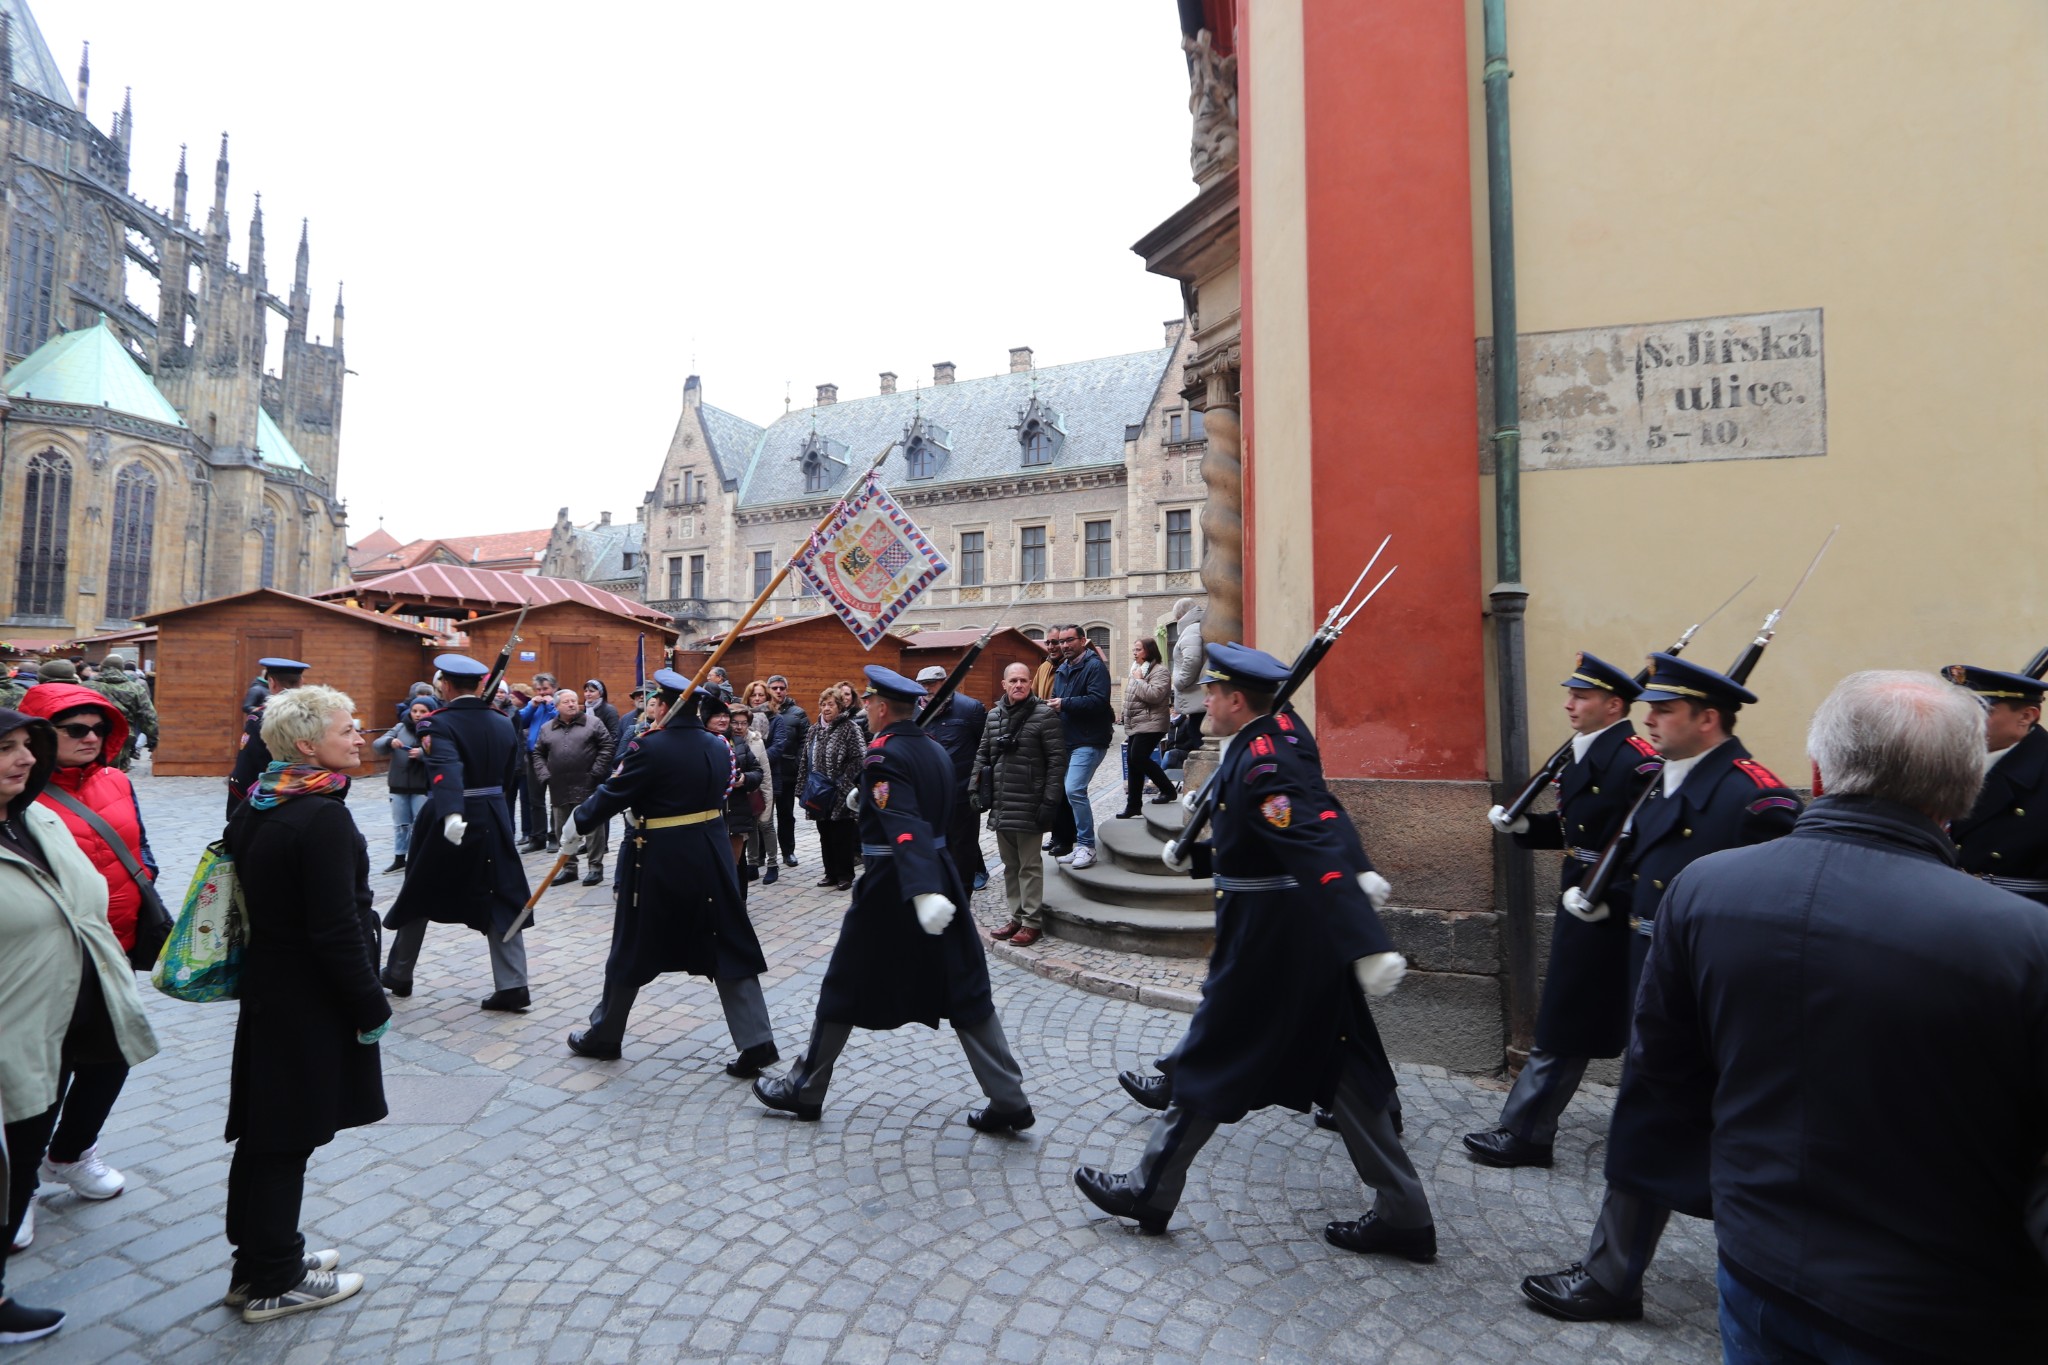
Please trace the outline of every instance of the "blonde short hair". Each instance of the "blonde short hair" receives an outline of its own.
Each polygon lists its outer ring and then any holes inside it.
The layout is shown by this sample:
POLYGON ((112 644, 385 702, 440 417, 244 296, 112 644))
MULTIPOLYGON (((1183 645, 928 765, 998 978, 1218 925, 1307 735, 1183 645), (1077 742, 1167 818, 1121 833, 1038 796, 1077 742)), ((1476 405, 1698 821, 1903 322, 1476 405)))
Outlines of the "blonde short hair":
POLYGON ((330 717, 336 714, 353 717, 356 709, 352 698, 336 689, 322 685, 307 685, 272 694, 265 704, 260 731, 262 740, 275 757, 291 763, 300 760, 296 742, 318 743, 327 728, 330 717))

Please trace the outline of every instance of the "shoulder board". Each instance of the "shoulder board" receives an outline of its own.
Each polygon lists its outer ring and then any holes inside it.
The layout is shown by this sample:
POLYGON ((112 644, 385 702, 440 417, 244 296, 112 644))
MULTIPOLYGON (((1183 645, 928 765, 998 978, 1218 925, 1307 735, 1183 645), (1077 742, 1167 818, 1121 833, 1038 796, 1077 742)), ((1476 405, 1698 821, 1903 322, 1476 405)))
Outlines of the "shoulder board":
POLYGON ((1744 759, 1734 760, 1734 767, 1748 777, 1760 788, 1784 788, 1785 784, 1766 767, 1753 759, 1744 759))
POLYGON ((871 739, 867 747, 871 750, 882 748, 891 736, 885 733, 877 736, 871 739))
POLYGON ((1661 757, 1653 745, 1641 736, 1630 735, 1627 742, 1639 752, 1647 757, 1657 759, 1661 762, 1661 757))
POLYGON ((1292 718, 1283 712, 1276 716, 1276 724, 1282 731, 1290 731, 1295 727, 1292 718))
POLYGON ((1275 747, 1270 736, 1260 735, 1253 738, 1250 745, 1250 752, 1255 755, 1263 757, 1273 754, 1275 747))

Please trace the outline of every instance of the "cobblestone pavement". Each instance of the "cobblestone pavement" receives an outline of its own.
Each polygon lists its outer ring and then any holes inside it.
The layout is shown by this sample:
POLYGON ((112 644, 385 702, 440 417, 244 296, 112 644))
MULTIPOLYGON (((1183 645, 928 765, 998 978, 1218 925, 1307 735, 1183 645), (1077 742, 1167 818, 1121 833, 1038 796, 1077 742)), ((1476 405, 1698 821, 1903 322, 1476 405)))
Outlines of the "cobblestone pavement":
MULTIPOLYGON (((469 931, 437 925, 383 1050, 392 1118, 342 1135, 313 1157, 303 1218, 312 1246, 338 1246, 369 1287, 348 1304, 255 1327, 217 1306, 226 1285, 223 1122, 234 1008, 180 1004, 144 991, 165 1050, 135 1072, 101 1142, 129 1188, 102 1205, 53 1194, 39 1210, 36 1244, 10 1261, 9 1290, 71 1315, 57 1336, 9 1354, 22 1362, 161 1360, 597 1361, 755 1358, 813 1362, 1266 1359, 1285 1361, 1715 1361, 1711 1229, 1677 1219, 1650 1278, 1647 1321, 1620 1327, 1558 1324, 1524 1307, 1516 1281, 1577 1257, 1598 1201, 1607 1091, 1582 1095, 1568 1112, 1553 1172, 1475 1168, 1457 1150, 1458 1135, 1493 1121, 1499 1087, 1423 1067, 1400 1068, 1408 1146, 1435 1202, 1441 1257, 1433 1267, 1348 1255, 1320 1242, 1323 1221, 1357 1215, 1363 1196, 1338 1143, 1299 1115, 1272 1110, 1222 1130, 1196 1167, 1170 1236, 1152 1239, 1095 1213, 1070 1184, 1075 1163, 1130 1164, 1143 1144, 1143 1116, 1117 1090, 1113 1074, 1170 1048, 1187 1017, 990 963, 999 1010, 1025 1069, 1039 1124, 1013 1139, 974 1136, 959 1120, 980 1099, 955 1041, 920 1028, 855 1036, 817 1126, 762 1112, 720 1068, 731 1053, 713 991, 696 978, 665 977, 643 993, 620 1063, 578 1061, 561 1044, 596 999, 610 922, 606 888, 555 890, 529 935, 536 1008, 517 1017, 476 1010, 490 983, 482 942, 469 931)), ((813 885, 818 864, 807 826, 795 867, 752 901, 771 972, 764 983, 785 1054, 802 1047, 842 899, 813 885)), ((150 778, 140 784, 153 842, 175 892, 218 827, 218 781, 150 778)), ((381 779, 367 779, 350 798, 378 869, 390 858, 390 822, 381 779)), ((399 879, 375 877, 381 904, 399 879)))

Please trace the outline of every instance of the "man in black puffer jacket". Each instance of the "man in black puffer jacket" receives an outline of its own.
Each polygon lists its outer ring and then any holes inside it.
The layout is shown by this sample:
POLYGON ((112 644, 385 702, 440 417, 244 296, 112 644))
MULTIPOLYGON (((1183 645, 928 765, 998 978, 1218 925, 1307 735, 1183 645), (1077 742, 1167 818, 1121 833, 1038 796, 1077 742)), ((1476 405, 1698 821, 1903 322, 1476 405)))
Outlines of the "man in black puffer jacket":
POLYGON ((1003 866, 1008 923, 993 934, 1027 948, 1043 935, 1043 877, 1040 838, 1052 826, 1065 800, 1063 790, 1067 753, 1060 717, 1033 694, 1031 669, 1023 663, 1013 663, 1004 670, 1003 699, 984 727, 968 785, 976 810, 987 810, 1003 866))

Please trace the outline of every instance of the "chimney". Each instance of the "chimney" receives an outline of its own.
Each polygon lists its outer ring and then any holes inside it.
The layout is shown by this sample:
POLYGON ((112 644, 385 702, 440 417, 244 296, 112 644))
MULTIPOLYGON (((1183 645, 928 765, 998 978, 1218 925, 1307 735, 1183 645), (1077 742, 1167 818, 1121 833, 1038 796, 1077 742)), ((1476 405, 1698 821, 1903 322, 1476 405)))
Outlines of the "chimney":
POLYGON ((1010 348, 1009 355, 1010 361, 1009 368, 1011 373, 1017 373, 1029 371, 1033 368, 1033 351, 1029 346, 1010 348))
POLYGON ((952 384, 955 380, 955 373, 956 365, 952 362, 940 362, 933 365, 934 372, 933 381, 935 385, 945 385, 952 384))
POLYGON ((599 526, 608 526, 612 524, 612 513, 609 511, 601 511, 599 526))
POLYGON ((817 385, 816 406, 824 406, 836 403, 837 385, 828 383, 817 385))
POLYGON ((895 372, 881 372, 880 377, 880 385, 879 392, 884 395, 893 394, 897 391, 897 376, 895 372))

